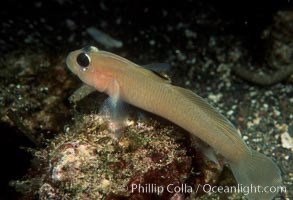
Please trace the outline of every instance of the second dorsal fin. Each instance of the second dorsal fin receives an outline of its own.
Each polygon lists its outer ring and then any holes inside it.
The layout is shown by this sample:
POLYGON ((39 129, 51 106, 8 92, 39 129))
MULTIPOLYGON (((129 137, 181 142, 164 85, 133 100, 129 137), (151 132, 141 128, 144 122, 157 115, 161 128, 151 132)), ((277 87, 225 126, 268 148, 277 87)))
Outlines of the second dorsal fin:
POLYGON ((163 79, 169 83, 171 83, 171 79, 170 78, 166 73, 166 72, 170 71, 171 66, 167 63, 150 63, 152 64, 140 65, 146 69, 150 70, 151 71, 159 77, 163 79))

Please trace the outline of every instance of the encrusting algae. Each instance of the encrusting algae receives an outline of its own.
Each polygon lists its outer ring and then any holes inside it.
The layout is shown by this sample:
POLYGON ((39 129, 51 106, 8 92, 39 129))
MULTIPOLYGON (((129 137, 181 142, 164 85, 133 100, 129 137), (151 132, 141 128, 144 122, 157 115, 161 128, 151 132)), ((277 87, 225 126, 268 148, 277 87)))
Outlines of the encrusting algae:
POLYGON ((26 177, 32 182, 22 181, 13 182, 19 191, 24 190, 24 185, 33 184, 33 180, 39 184, 31 185, 34 189, 23 191, 24 195, 24 199, 30 199, 37 194, 39 199, 119 199, 123 198, 134 199, 169 199, 177 197, 200 196, 204 194, 202 190, 195 192, 194 188, 199 184, 207 183, 214 185, 222 169, 221 165, 203 159, 200 153, 194 154, 195 150, 190 148, 190 144, 186 143, 188 135, 182 134, 182 130, 177 127, 160 123, 154 119, 142 122, 141 120, 127 121, 128 125, 124 128, 118 141, 108 127, 110 120, 100 115, 94 114, 90 114, 82 117, 72 126, 67 129, 65 134, 60 134, 50 142, 50 144, 45 150, 35 151, 35 157, 39 159, 38 163, 43 163, 43 173, 41 177, 26 177), (172 190, 184 187, 187 188, 180 194, 167 192, 167 187, 172 190), (139 185, 153 189, 148 191, 142 192, 137 188, 139 185), (163 187, 163 191, 157 189, 163 187), (38 194, 33 192, 38 191, 38 194))

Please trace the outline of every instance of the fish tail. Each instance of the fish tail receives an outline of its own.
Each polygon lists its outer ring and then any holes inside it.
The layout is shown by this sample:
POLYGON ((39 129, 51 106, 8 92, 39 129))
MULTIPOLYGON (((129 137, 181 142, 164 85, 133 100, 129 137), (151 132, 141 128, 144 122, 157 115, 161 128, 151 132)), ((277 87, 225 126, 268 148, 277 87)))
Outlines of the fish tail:
POLYGON ((251 188, 249 192, 244 193, 248 200, 259 200, 257 199, 267 200, 271 199, 279 193, 280 187, 282 184, 282 180, 280 171, 278 167, 271 159, 260 153, 251 149, 251 154, 244 159, 236 162, 230 162, 230 167, 236 180, 241 187, 251 188))

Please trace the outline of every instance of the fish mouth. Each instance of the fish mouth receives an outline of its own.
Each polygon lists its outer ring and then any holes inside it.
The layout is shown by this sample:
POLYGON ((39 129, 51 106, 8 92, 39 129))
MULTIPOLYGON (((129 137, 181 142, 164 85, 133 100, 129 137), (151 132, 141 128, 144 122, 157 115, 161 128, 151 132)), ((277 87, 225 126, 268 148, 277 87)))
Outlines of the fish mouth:
POLYGON ((68 54, 65 60, 66 65, 70 70, 71 66, 71 61, 72 55, 71 57, 72 53, 72 52, 68 54))
POLYGON ((76 52, 70 52, 67 56, 65 60, 66 65, 69 70, 75 74, 76 74, 76 66, 74 60, 74 56, 75 58, 74 53, 76 52))

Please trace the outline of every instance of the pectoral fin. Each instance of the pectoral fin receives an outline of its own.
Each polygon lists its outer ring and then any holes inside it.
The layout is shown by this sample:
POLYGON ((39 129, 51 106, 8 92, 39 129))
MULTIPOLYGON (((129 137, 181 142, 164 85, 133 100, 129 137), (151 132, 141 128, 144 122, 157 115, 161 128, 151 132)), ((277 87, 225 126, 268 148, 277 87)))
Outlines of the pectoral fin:
POLYGON ((111 81, 108 87, 108 91, 109 97, 103 104, 100 110, 99 114, 104 115, 110 118, 111 120, 109 127, 114 133, 119 134, 121 130, 124 126, 124 122, 127 117, 127 113, 125 108, 127 107, 127 104, 122 101, 120 97, 120 88, 118 83, 116 80, 112 80, 114 81, 111 81))

